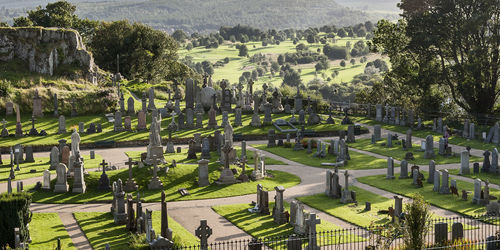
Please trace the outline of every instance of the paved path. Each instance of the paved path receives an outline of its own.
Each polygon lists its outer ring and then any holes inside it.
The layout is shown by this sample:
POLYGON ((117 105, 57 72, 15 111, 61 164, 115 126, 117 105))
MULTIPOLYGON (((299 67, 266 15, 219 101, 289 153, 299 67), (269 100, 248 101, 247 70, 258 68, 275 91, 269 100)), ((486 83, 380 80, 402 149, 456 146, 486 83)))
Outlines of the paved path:
MULTIPOLYGON (((215 230, 210 242, 216 241, 236 240, 250 237, 245 232, 235 226, 212 210, 212 206, 229 204, 248 203, 256 199, 255 194, 241 196, 204 200, 168 202, 169 215, 189 231, 193 233, 198 226, 200 219, 207 219, 210 226, 215 230)), ((284 198, 289 202, 298 197, 324 192, 324 182, 326 169, 307 166, 273 154, 269 152, 265 152, 266 157, 279 160, 289 165, 281 165, 267 166, 268 169, 284 171, 298 176, 302 179, 300 184, 287 189, 284 194, 284 198)), ((72 212, 109 212, 110 204, 43 204, 33 203, 32 212, 55 212, 59 214, 73 242, 78 249, 91 249, 89 243, 73 217, 72 212)), ((385 175, 387 170, 383 169, 349 170, 351 177, 351 184, 379 195, 392 199, 395 194, 358 182, 356 178, 375 175, 385 175)), ((113 165, 120 167, 124 166, 124 162, 129 158, 123 152, 132 151, 144 151, 145 147, 98 149, 94 151, 113 165)), ((307 206, 304 207, 309 210, 317 213, 320 218, 345 228, 351 228, 353 225, 330 215, 307 206)), ((431 211, 438 215, 445 217, 454 217, 458 214, 437 207, 431 206, 431 211)), ((350 150, 383 159, 388 157, 350 147, 350 150)), ((450 169, 459 168, 461 164, 449 164, 445 165, 437 165, 435 169, 450 169)), ((142 207, 160 211, 160 203, 145 203, 142 207)), ((249 151, 257 150, 250 145, 267 143, 267 141, 252 141, 247 143, 249 151)), ((41 180, 41 176, 24 180, 25 185, 33 184, 41 180)), ((452 176, 457 179, 473 183, 472 179, 459 176, 452 176)), ((482 150, 471 150, 472 155, 482 156, 482 150)), ((35 153, 35 157, 48 156, 48 152, 35 153)), ((6 191, 6 183, 0 183, 0 192, 6 191)), ((455 151, 460 151, 464 148, 452 145, 455 151)), ((367 134, 356 137, 359 138, 369 138, 367 134)), ((421 170, 428 170, 428 166, 421 166, 421 170)), ((373 131, 373 127, 369 125, 364 126, 373 131)), ((388 130, 382 129, 382 134, 387 134, 388 130)), ((269 196, 274 198, 274 192, 270 192, 269 196)), ((82 150, 85 155, 90 150, 82 150)), ((395 168, 395 173, 399 172, 399 168, 395 168)), ((414 137, 415 141, 423 138, 414 137)), ((343 186, 343 178, 340 178, 343 186)), ((330 138, 321 138, 325 140, 330 138)), ((400 162, 395 160, 396 164, 400 162)))

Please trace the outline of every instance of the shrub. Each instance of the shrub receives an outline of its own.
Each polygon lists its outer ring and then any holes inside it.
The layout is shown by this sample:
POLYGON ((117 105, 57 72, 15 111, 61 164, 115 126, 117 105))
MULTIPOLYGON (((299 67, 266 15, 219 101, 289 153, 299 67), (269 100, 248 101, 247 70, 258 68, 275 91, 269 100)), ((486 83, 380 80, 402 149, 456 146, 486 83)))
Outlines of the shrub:
POLYGON ((423 197, 419 194, 415 194, 412 202, 405 205, 405 213, 406 213, 402 230, 403 232, 403 238, 406 249, 423 249, 425 245, 425 239, 429 231, 430 227, 430 220, 431 214, 429 210, 429 205, 424 201, 423 197))
POLYGON ((291 148, 292 147, 292 143, 290 142, 284 142, 283 147, 286 148, 291 148))
POLYGON ((29 232, 26 225, 31 222, 31 218, 32 214, 30 210, 30 206, 32 199, 30 194, 23 192, 19 193, 14 193, 10 194, 6 193, 0 194, 0 248, 5 249, 7 245, 11 246, 15 246, 14 228, 18 227, 20 230, 20 235, 21 241, 26 241, 29 237, 29 232))

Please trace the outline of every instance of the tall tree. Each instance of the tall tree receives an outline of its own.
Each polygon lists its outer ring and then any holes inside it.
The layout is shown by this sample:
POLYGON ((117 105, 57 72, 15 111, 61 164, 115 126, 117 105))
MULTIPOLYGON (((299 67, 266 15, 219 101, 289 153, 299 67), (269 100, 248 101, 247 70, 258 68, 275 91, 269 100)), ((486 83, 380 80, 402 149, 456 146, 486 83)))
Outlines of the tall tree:
POLYGON ((391 24, 385 21, 379 22, 374 41, 378 49, 388 54, 393 65, 393 69, 389 75, 394 80, 401 80, 400 84, 407 84, 420 87, 424 91, 434 84, 449 92, 455 103, 469 113, 478 118, 486 114, 491 114, 500 93, 498 88, 500 71, 500 0, 483 0, 479 1, 461 0, 417 0, 403 0, 399 7, 403 10, 402 19, 396 24, 391 24))

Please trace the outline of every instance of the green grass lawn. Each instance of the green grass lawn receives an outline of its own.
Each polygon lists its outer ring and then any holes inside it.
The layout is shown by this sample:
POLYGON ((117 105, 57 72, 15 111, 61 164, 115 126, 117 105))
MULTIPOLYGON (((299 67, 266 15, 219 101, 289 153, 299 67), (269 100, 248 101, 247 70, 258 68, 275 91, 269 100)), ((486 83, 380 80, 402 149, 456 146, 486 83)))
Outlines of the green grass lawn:
MULTIPOLYGON (((377 175, 375 176, 370 176, 357 178, 358 181, 387 191, 409 197, 414 193, 418 193, 422 195, 427 202, 435 206, 461 214, 471 216, 479 216, 484 215, 486 211, 484 206, 476 205, 472 203, 472 199, 474 187, 473 183, 457 180, 457 185, 460 194, 462 189, 473 192, 469 196, 467 201, 463 201, 461 198, 454 196, 441 194, 432 191, 433 187, 433 184, 429 184, 424 180, 424 188, 417 188, 412 185, 412 179, 398 179, 398 178, 391 180, 385 179, 385 175, 377 175)), ((500 191, 490 188, 490 194, 496 197, 500 197, 500 191)), ((427 178, 428 172, 422 171, 427 178)))
MULTIPOLYGON (((371 139, 359 139, 354 143, 347 144, 351 147, 362 150, 382 155, 389 157, 392 157, 397 160, 404 160, 406 153, 412 152, 416 160, 410 160, 409 163, 412 164, 427 165, 431 159, 424 159, 424 152, 416 151, 420 149, 420 147, 418 144, 414 144, 412 148, 406 151, 403 149, 401 145, 395 145, 396 141, 393 140, 393 145, 390 149, 386 146, 382 146, 382 143, 387 143, 387 139, 383 139, 375 144, 371 144, 371 139)), ((434 148, 435 154, 434 160, 436 164, 441 164, 460 163, 460 155, 458 154, 449 157, 438 155, 438 149, 434 148)), ((481 157, 471 156, 469 161, 480 161, 481 157)))
MULTIPOLYGON (((491 150, 497 146, 493 144, 486 144, 481 140, 476 139, 474 140, 466 139, 461 136, 457 135, 452 135, 448 138, 449 144, 461 146, 470 146, 471 148, 483 150, 491 150)), ((386 124, 364 117, 352 117, 353 121, 369 125, 375 125, 379 124, 385 129, 399 133, 405 135, 409 127, 403 126, 386 124)), ((427 129, 425 130, 413 130, 412 132, 413 136, 424 138, 428 135, 432 135, 435 142, 440 140, 439 139, 443 135, 428 129, 427 129)), ((488 129, 483 127, 483 129, 476 127, 476 131, 479 132, 485 131, 488 129)), ((427 121, 426 124, 432 125, 432 121, 427 121)))
MULTIPOLYGON (((268 148, 267 145, 259 144, 261 145, 252 145, 252 147, 272 153, 278 155, 287 159, 293 161, 309 166, 324 168, 333 168, 328 166, 321 166, 321 163, 330 162, 336 162, 336 156, 332 155, 328 155, 324 158, 318 158, 313 156, 314 152, 316 152, 316 148, 312 149, 312 153, 308 154, 306 150, 294 151, 293 148, 276 147, 268 148)), ((355 152, 351 150, 349 154, 351 158, 348 162, 348 164, 343 168, 348 169, 364 169, 387 168, 387 159, 381 159, 361 153, 355 152)))
MULTIPOLYGON (((388 210, 389 206, 394 208, 395 204, 394 199, 390 199, 351 185, 348 189, 356 191, 356 198, 359 205, 355 206, 352 204, 344 204, 340 203, 340 199, 333 199, 327 196, 323 193, 308 196, 298 197, 297 199, 305 204, 338 218, 361 227, 380 226, 391 222, 391 218, 386 214, 381 214, 377 211, 384 210, 388 210), (366 201, 371 203, 371 211, 364 211, 366 201)), ((442 217, 432 214, 432 219, 441 219, 442 217)), ((464 229, 472 229, 473 227, 469 225, 464 225, 464 229)), ((451 223, 449 226, 449 230, 451 233, 451 223)))
MULTIPOLYGON (((0 145, 4 147, 13 146, 16 144, 31 145, 58 145, 58 140, 63 139, 68 140, 67 143, 71 142, 70 137, 73 129, 78 127, 79 122, 84 122, 86 129, 92 123, 102 123, 103 133, 88 134, 84 133, 80 134, 81 138, 81 143, 89 143, 106 140, 123 141, 148 140, 149 136, 149 131, 139 132, 113 132, 113 123, 108 123, 104 116, 99 116, 91 115, 89 116, 67 117, 66 122, 67 133, 63 134, 57 134, 58 130, 58 119, 53 117, 47 116, 40 118, 36 121, 36 127, 38 131, 45 130, 49 135, 42 137, 37 136, 15 137, 0 137, 0 145)), ((265 126, 258 128, 250 126, 251 119, 251 115, 243 114, 242 121, 243 126, 238 127, 234 127, 234 134, 253 135, 267 135, 269 129, 275 129, 274 126, 265 126)), ((208 119, 208 115, 204 114, 204 128, 178 131, 172 134, 173 138, 191 138, 195 133, 199 133, 203 136, 213 135, 214 129, 207 129, 208 119)), ((340 120, 336 119, 336 124, 322 124, 306 126, 306 129, 311 129, 318 132, 325 131, 347 130, 347 125, 340 125, 340 120)), ((162 119, 162 128, 161 135, 164 139, 168 136, 168 132, 167 128, 171 121, 170 116, 162 119)), ((15 117, 11 116, 6 118, 7 124, 7 128, 11 134, 15 133, 15 117)), ((22 116, 22 123, 24 131, 31 129, 31 117, 26 116, 22 116)), ((273 120, 278 119, 288 119, 292 116, 287 114, 272 114, 273 120)), ((137 125, 137 116, 131 116, 132 124, 132 128, 135 129, 137 125)), ((229 121, 234 121, 234 113, 229 114, 229 121)), ((148 128, 151 121, 151 116, 147 115, 147 120, 148 128)), ((219 126, 222 121, 222 115, 217 116, 219 126)), ((261 114, 261 122, 265 116, 261 114)))
MULTIPOLYGON (((163 183, 168 201, 181 200, 193 200, 218 198, 236 196, 254 193, 257 184, 262 184, 265 189, 271 190, 276 186, 282 185, 287 188, 296 185, 300 183, 300 178, 294 175, 281 171, 267 170, 275 177, 254 181, 229 185, 218 185, 213 182, 220 177, 220 172, 221 164, 214 162, 209 163, 209 179, 212 184, 205 187, 198 187, 197 181, 198 175, 198 165, 192 163, 198 160, 191 160, 181 161, 187 157, 186 151, 180 154, 167 155, 166 159, 169 163, 174 159, 179 160, 176 168, 170 168, 167 175, 164 171, 158 171, 158 176, 163 183), (182 197, 177 191, 181 188, 185 188, 192 194, 182 197)), ((65 193, 57 193, 46 191, 37 191, 33 193, 33 202, 46 203, 76 203, 99 202, 108 202, 112 200, 112 192, 103 192, 97 190, 98 183, 101 173, 99 172, 91 172, 84 178, 87 186, 87 192, 83 194, 65 193)), ((139 186, 139 192, 142 198, 146 202, 157 202, 161 200, 161 190, 148 190, 147 187, 152 175, 152 170, 148 167, 141 168, 133 167, 133 174, 136 182, 139 186)), ((123 169, 107 172, 111 182, 121 179, 124 184, 128 176, 128 169, 124 168, 123 169)), ((247 174, 250 175, 252 170, 251 168, 247 168, 247 174)), ((72 179, 69 180, 70 190, 72 185, 72 179)), ((241 173, 241 168, 237 170, 241 173)), ((133 192, 134 196, 138 192, 133 192)))
MULTIPOLYGON (((16 176, 14 181, 26 179, 41 176, 43 176, 43 171, 50 168, 49 157, 37 157, 33 163, 19 163, 21 171, 15 171, 15 176, 16 176), (30 173, 30 170, 36 170, 36 173, 30 173)), ((99 163, 102 162, 102 157, 96 153, 95 159, 90 159, 90 155, 83 155, 86 169, 93 168, 97 168, 99 163)), ((10 160, 4 160, 4 164, 0 166, 0 183, 7 182, 8 178, 10 174, 10 160)), ((56 174, 55 169, 51 171, 51 179, 56 179, 56 174)), ((15 170, 16 165, 14 165, 15 170)))
POLYGON ((30 249, 38 249, 42 250, 47 249, 56 249, 57 245, 57 239, 59 238, 61 241, 61 245, 62 249, 76 249, 65 228, 58 214, 56 213, 33 213, 32 219, 30 223, 30 235, 32 239, 32 243, 28 244, 30 249))
MULTIPOLYGON (((137 249, 150 248, 145 243, 139 246, 135 245, 135 246, 130 245, 132 238, 131 233, 127 230, 125 225, 118 225, 114 224, 113 217, 110 213, 88 212, 76 212, 74 215, 79 225, 94 249, 104 249, 105 245, 109 244, 112 249, 137 249)), ((173 231, 173 241, 176 246, 189 246, 199 244, 197 238, 174 220, 168 217, 169 226, 173 231)), ((161 213, 156 210, 153 214, 153 229, 159 234, 161 227, 161 213)))
MULTIPOLYGON (((170 161, 174 160, 178 163, 198 163, 199 159, 196 160, 192 159, 186 159, 185 154, 180 155, 174 154, 164 154, 164 156, 171 160, 170 161)), ((268 165, 288 165, 283 162, 269 157, 265 157, 265 164, 268 165)), ((137 151, 132 151, 128 152, 125 152, 126 155, 136 160, 140 159, 140 155, 145 152, 137 151)), ((254 165, 254 152, 247 150, 247 165, 254 165)), ((219 157, 215 152, 211 152, 211 159, 208 159, 212 162, 218 161, 219 157)), ((241 157, 241 150, 239 146, 235 146, 237 153, 237 157, 241 157)), ((187 149, 182 149, 182 152, 187 152, 187 149)), ((197 155, 201 157, 201 153, 197 155)))
MULTIPOLYGON (((293 234, 293 226, 287 223, 286 224, 278 225, 273 221, 272 215, 261 215, 257 213, 252 213, 247 210, 252 207, 250 204, 232 204, 230 205, 224 205, 211 207, 213 210, 225 218, 233 224, 255 238, 268 238, 282 236, 287 236, 293 234)), ((328 237, 328 240, 333 240, 330 242, 326 242, 318 240, 318 244, 322 243, 325 245, 364 241, 366 239, 343 231, 343 234, 339 234, 334 237, 328 237)), ((317 232, 321 232, 341 229, 340 227, 322 219, 320 226, 319 224, 317 227, 317 232)), ((290 210, 290 205, 285 201, 285 210, 290 210)), ((269 202, 270 210, 274 207, 274 202, 269 202)), ((270 244, 271 247, 280 247, 274 244, 270 244)))
MULTIPOLYGON (((477 178, 478 178, 484 181, 488 179, 490 183, 500 183, 500 175, 493 173, 483 173, 481 172, 476 174, 472 173, 473 171, 472 166, 470 170, 471 173, 466 175, 461 175, 464 177, 470 178, 473 180, 477 178)), ((459 175, 459 169, 448 169, 449 173, 455 175, 459 175)))

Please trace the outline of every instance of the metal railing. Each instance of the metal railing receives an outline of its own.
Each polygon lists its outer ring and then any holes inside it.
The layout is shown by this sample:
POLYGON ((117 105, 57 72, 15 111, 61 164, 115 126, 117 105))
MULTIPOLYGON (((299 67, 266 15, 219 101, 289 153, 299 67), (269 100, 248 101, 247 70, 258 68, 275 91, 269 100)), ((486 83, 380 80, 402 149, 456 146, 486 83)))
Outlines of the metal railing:
MULTIPOLYGON (((382 225, 375 225, 368 227, 357 227, 353 228, 302 234, 296 234, 281 236, 260 238, 258 239, 252 238, 240 240, 217 242, 210 243, 206 246, 177 246, 173 249, 246 249, 250 250, 271 249, 333 249, 337 250, 344 249, 362 250, 371 249, 397 249, 405 245, 404 240, 405 231, 401 230, 401 227, 394 227, 395 224, 390 222, 382 225)), ((460 249, 499 249, 500 243, 500 217, 488 216, 481 216, 479 217, 469 217, 435 218, 428 221, 428 233, 422 237, 426 249, 460 249), (492 247, 494 248, 486 248, 486 246, 492 247)), ((404 225, 404 219, 398 225, 404 225)), ((387 221, 392 221, 389 217, 387 221)))

